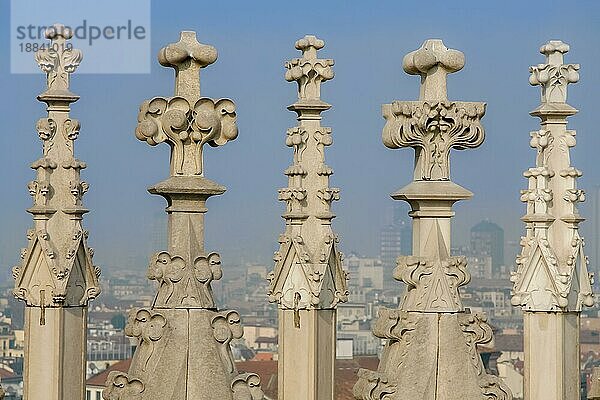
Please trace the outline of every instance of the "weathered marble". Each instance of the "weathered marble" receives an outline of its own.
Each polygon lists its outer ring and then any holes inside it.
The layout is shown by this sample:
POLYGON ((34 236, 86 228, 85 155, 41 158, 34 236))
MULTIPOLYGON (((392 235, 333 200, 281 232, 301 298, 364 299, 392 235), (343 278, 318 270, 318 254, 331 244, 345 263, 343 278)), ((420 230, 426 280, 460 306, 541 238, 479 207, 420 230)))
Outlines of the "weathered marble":
POLYGON ((50 400, 83 399, 85 392, 87 304, 101 292, 98 281, 100 271, 92 262, 93 251, 87 245, 88 232, 82 227, 82 216, 89 211, 83 207, 82 199, 90 185, 80 180, 80 171, 86 167, 85 163, 75 158, 74 145, 80 130, 80 122, 70 116, 70 104, 80 99, 69 88, 70 74, 74 72, 82 60, 82 53, 66 41, 72 37, 72 32, 60 24, 47 28, 46 37, 52 41, 34 55, 40 67, 47 75, 47 88, 37 99, 47 104, 48 115, 37 122, 36 129, 43 145, 42 156, 30 165, 36 172, 36 178, 27 185, 34 205, 27 211, 33 215, 34 226, 27 234, 28 246, 21 251, 22 263, 12 269, 15 282, 14 296, 25 302, 25 333, 24 398, 28 400, 50 400))
POLYGON ((566 129, 567 117, 577 114, 577 110, 567 104, 567 85, 579 81, 579 64, 564 64, 563 57, 570 47, 561 41, 550 41, 541 47, 540 52, 546 56, 546 62, 530 67, 530 83, 542 87, 541 105, 529 114, 541 119, 541 126, 539 130, 531 132, 530 146, 537 151, 535 167, 529 168, 524 174, 528 182, 528 188, 521 191, 521 200, 527 204, 527 214, 522 218, 526 226, 526 234, 521 240, 522 250, 516 261, 518 267, 510 279, 514 282, 512 305, 521 307, 524 312, 525 365, 524 388, 525 399, 578 399, 580 395, 579 320, 582 307, 595 305, 591 285, 591 275, 588 271, 583 239, 578 233, 578 224, 584 220, 578 213, 577 204, 585 199, 584 192, 576 187, 576 180, 583 173, 570 164, 570 149, 576 145, 575 131, 566 129))
POLYGON ((448 74, 462 69, 464 65, 464 53, 446 48, 441 40, 427 40, 422 47, 404 57, 403 66, 406 73, 421 76, 420 101, 395 101, 382 107, 386 123, 383 132, 383 143, 390 148, 412 147, 415 151, 414 181, 391 195, 394 199, 408 202, 413 210, 409 214, 413 220, 413 255, 399 257, 393 277, 407 285, 399 309, 381 309, 373 328, 374 336, 387 340, 377 372, 361 369, 358 374, 359 378, 354 388, 354 397, 359 400, 436 400, 513 399, 509 389, 495 376, 487 374, 477 350, 478 345, 489 343, 492 339, 492 331, 484 315, 472 314, 462 306, 458 289, 470 281, 465 258, 451 255, 450 221, 453 215, 452 206, 457 201, 469 199, 473 193, 450 181, 449 150, 478 147, 484 141, 484 130, 480 122, 486 109, 484 103, 450 101, 447 97, 446 78, 448 74))
POLYGON ((331 211, 331 203, 339 199, 339 189, 329 187, 329 178, 334 172, 325 162, 325 148, 333 143, 331 129, 320 125, 321 113, 332 107, 320 99, 320 84, 333 78, 333 59, 317 59, 317 51, 324 47, 324 42, 314 36, 306 36, 296 42, 296 48, 302 52, 302 57, 286 62, 286 80, 298 83, 298 100, 287 108, 297 113, 299 125, 287 130, 286 145, 293 149, 293 162, 285 172, 288 177, 288 187, 279 190, 279 200, 286 202, 286 212, 282 215, 286 222, 286 230, 279 238, 280 248, 275 254, 275 268, 269 275, 269 300, 278 304, 279 318, 278 398, 289 400, 332 400, 334 391, 334 370, 336 339, 336 305, 347 300, 346 274, 341 267, 341 254, 337 247, 338 240, 331 227, 331 221, 335 216, 331 211))
POLYGON ((171 147, 170 178, 149 188, 150 193, 159 195, 167 199, 168 229, 168 250, 155 253, 151 258, 147 276, 158 283, 158 291, 152 307, 131 310, 125 330, 127 335, 138 339, 138 346, 128 373, 114 372, 108 377, 107 388, 103 393, 104 400, 263 400, 259 377, 255 374, 237 372, 230 347, 231 340, 241 338, 243 331, 238 312, 230 310, 217 310, 210 283, 222 277, 220 255, 204 250, 204 218, 207 198, 225 193, 224 187, 204 177, 202 151, 205 144, 215 147, 223 145, 237 137, 235 105, 230 99, 215 100, 200 96, 199 70, 217 61, 216 48, 198 42, 195 32, 183 31, 177 43, 169 44, 160 51, 158 59, 162 66, 174 68, 176 72, 175 93, 174 97, 156 97, 141 104, 135 136, 153 146, 166 141, 171 147))

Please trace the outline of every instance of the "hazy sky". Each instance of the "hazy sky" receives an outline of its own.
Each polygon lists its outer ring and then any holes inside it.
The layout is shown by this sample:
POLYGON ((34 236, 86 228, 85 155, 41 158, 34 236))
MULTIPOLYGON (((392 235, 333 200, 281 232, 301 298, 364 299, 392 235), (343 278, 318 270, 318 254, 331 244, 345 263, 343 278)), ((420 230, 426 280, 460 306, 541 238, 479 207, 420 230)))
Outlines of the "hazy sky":
MULTIPOLYGON (((535 152, 529 146, 529 132, 538 128, 538 121, 527 114, 539 104, 539 88, 528 85, 528 66, 544 61, 538 47, 549 39, 560 39, 572 45, 566 61, 581 64, 581 82, 570 86, 569 102, 581 112, 571 119, 570 128, 578 130, 578 144, 573 153, 573 164, 585 172, 579 186, 587 190, 600 183, 600 169, 596 168, 600 141, 596 121, 600 80, 600 1, 527 1, 389 1, 301 1, 153 1, 151 12, 152 74, 114 75, 75 74, 70 87, 82 98, 73 105, 71 115, 81 121, 82 129, 76 144, 77 157, 89 163, 83 174, 92 187, 83 201, 92 211, 84 219, 100 267, 145 268, 149 254, 160 244, 165 219, 163 198, 149 195, 146 188, 168 176, 168 145, 152 147, 134 138, 138 105, 147 98, 173 94, 173 70, 161 67, 155 60, 159 48, 178 39, 180 30, 196 30, 200 41, 217 47, 220 59, 202 72, 203 96, 232 98, 236 102, 240 136, 220 149, 208 148, 205 154, 206 176, 228 187, 225 195, 208 200, 207 249, 220 252, 225 263, 252 262, 269 263, 284 223, 280 216, 285 205, 277 201, 277 188, 287 186, 283 170, 290 164, 292 153, 284 144, 286 128, 296 125, 295 117, 285 107, 296 99, 296 85, 284 81, 284 61, 299 56, 293 42, 306 34, 315 34, 327 43, 320 56, 335 59, 335 78, 322 86, 322 98, 334 107, 324 114, 323 125, 333 127, 334 145, 327 150, 328 164, 335 169, 331 185, 341 188, 342 199, 335 206, 334 228, 341 237, 341 251, 377 255, 379 230, 390 216, 393 203, 388 194, 412 180, 413 150, 389 150, 381 143, 381 104, 396 100, 415 100, 418 96, 419 79, 402 72, 401 59, 428 38, 442 38, 447 46, 465 52, 466 68, 449 78, 450 99, 487 102, 486 142, 478 149, 452 153, 452 179, 476 193, 473 200, 456 206, 454 243, 463 243, 471 226, 486 217, 504 227, 507 240, 518 240, 524 207, 517 197, 526 184, 521 172, 533 165, 535 152)), ((46 114, 44 106, 34 98, 45 88, 44 74, 11 75, 9 65, 9 1, 0 0, 0 77, 2 121, 0 140, 0 181, 3 185, 0 212, 0 268, 7 270, 18 261, 19 249, 26 245, 25 233, 32 221, 25 210, 32 203, 25 186, 35 175, 28 165, 41 154, 41 144, 34 129, 36 120, 46 114)))

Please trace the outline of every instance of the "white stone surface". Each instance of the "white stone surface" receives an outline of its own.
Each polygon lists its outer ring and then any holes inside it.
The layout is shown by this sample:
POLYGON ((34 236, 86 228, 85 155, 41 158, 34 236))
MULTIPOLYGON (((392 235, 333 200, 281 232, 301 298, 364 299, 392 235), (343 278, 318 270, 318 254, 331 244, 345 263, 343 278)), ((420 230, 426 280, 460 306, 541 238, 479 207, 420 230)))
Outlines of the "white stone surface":
POLYGON ((150 193, 163 196, 167 201, 169 250, 156 252, 151 258, 147 277, 158 282, 159 288, 152 307, 131 310, 125 331, 128 336, 138 338, 138 344, 129 372, 110 372, 103 397, 107 400, 262 400, 263 394, 257 374, 237 372, 230 346, 231 340, 241 338, 243 333, 240 315, 234 310, 217 310, 210 283, 222 277, 220 255, 204 250, 204 216, 207 211, 206 200, 211 196, 223 194, 226 188, 204 177, 202 151, 205 144, 220 146, 237 137, 235 105, 230 99, 215 100, 200 96, 199 70, 217 61, 217 51, 212 47, 198 42, 195 32, 183 31, 177 43, 169 44, 160 51, 158 59, 163 66, 175 68, 176 73, 174 97, 156 97, 141 104, 135 133, 137 138, 151 145, 166 142, 171 146, 170 175, 168 179, 149 188, 150 193))
POLYGON ((75 158, 74 145, 80 130, 80 123, 70 116, 70 104, 79 99, 69 88, 70 74, 75 71, 82 59, 82 53, 66 43, 73 36, 70 30, 61 25, 54 25, 46 30, 46 36, 52 42, 35 54, 36 61, 47 76, 47 90, 37 98, 47 104, 48 115, 38 121, 36 127, 43 144, 43 155, 30 166, 38 175, 28 186, 34 205, 27 211, 33 215, 34 225, 27 235, 29 240, 28 247, 21 251, 22 263, 12 270, 16 281, 14 295, 26 303, 25 315, 24 398, 28 400, 51 400, 84 399, 85 385, 87 306, 100 292, 98 280, 101 271, 92 264, 92 250, 88 248, 86 241, 88 233, 82 228, 82 217, 88 210, 83 207, 82 198, 90 185, 80 180, 80 171, 86 167, 85 163, 75 158))
POLYGON ((413 218, 413 255, 399 257, 393 277, 407 285, 399 309, 381 309, 373 329, 374 336, 387 340, 377 372, 361 369, 358 373, 359 378, 354 388, 354 397, 359 400, 415 400, 513 399, 510 390, 495 376, 487 374, 477 350, 477 345, 489 343, 492 339, 492 331, 484 315, 472 314, 463 308, 457 289, 470 281, 465 257, 450 256, 452 204, 470 198, 473 194, 450 180, 449 154, 452 148, 462 149, 478 147, 484 141, 484 131, 480 121, 485 111, 485 104, 451 101, 447 99, 446 76, 464 67, 464 55, 456 50, 447 49, 441 40, 426 40, 421 48, 404 57, 404 69, 407 73, 421 76, 420 101, 397 101, 382 106, 386 124, 383 131, 383 143, 390 148, 414 147, 415 153, 414 182, 392 194, 392 198, 408 202, 413 210, 408 214, 413 218))
POLYGON ((546 62, 530 67, 530 84, 542 86, 541 105, 529 114, 541 119, 541 129, 530 133, 530 146, 538 151, 534 166, 523 173, 528 181, 528 188, 521 191, 521 200, 527 204, 527 214, 522 218, 526 226, 526 234, 521 240, 522 251, 517 260, 517 269, 510 277, 514 284, 512 304, 524 309, 525 371, 524 392, 526 400, 545 399, 553 400, 566 399, 576 399, 580 398, 579 333, 579 318, 582 307, 594 304, 587 258, 584 254, 584 242, 578 231, 578 224, 584 220, 578 213, 577 204, 585 199, 585 193, 576 187, 576 180, 583 173, 570 164, 570 149, 576 145, 575 131, 567 129, 567 117, 575 115, 578 111, 567 104, 567 85, 579 81, 579 64, 564 64, 563 57, 570 47, 563 42, 553 40, 542 46, 539 51, 546 56, 546 62))
POLYGON ((331 203, 339 199, 339 189, 329 187, 329 178, 334 172, 325 162, 325 148, 333 143, 331 129, 320 125, 321 113, 331 107, 320 99, 320 83, 333 78, 333 59, 317 59, 317 51, 324 47, 324 42, 314 36, 306 36, 296 42, 296 48, 302 52, 302 57, 286 62, 286 80, 298 83, 298 101, 287 108, 298 115, 298 126, 288 129, 286 145, 293 148, 293 162, 285 172, 288 177, 288 187, 279 190, 279 199, 286 202, 286 230, 279 238, 280 248, 275 254, 275 268, 269 275, 269 300, 279 305, 278 398, 289 400, 333 400, 336 333, 336 305, 347 300, 346 272, 342 269, 341 254, 337 248, 338 240, 331 227, 331 221, 335 216, 331 210, 331 203))

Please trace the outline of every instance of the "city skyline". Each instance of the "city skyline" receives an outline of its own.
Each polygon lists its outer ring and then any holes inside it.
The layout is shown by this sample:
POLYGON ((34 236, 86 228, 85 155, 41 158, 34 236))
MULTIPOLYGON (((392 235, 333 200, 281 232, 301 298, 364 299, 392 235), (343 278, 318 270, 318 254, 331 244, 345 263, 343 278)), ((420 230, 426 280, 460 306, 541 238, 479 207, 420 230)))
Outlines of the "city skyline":
MULTIPOLYGON (((331 182, 341 189, 341 201, 334 206, 334 227, 341 239, 341 251, 377 256, 379 231, 387 222, 386 210, 395 207, 389 195, 412 175, 412 151, 391 152, 381 144, 381 104, 395 98, 408 99, 415 97, 414 79, 401 72, 402 55, 422 42, 423 37, 442 37, 448 45, 462 48, 469 55, 465 73, 448 79, 455 98, 484 99, 489 105, 483 121, 488 138, 482 147, 470 153, 456 152, 453 162, 453 179, 475 193, 473 200, 457 204, 453 227, 456 246, 468 243, 470 227, 487 218, 504 228, 506 242, 517 243, 524 230, 520 220, 525 206, 517 199, 526 182, 521 176, 534 157, 527 150, 529 131, 537 127, 526 111, 536 107, 540 94, 527 83, 532 48, 537 48, 549 38, 560 38, 572 45, 570 55, 583 65, 581 82, 588 88, 600 85, 600 75, 591 73, 600 62, 600 55, 592 40, 600 31, 594 15, 600 5, 591 1, 573 11, 573 18, 562 22, 557 1, 531 13, 524 11, 534 5, 497 8, 472 1, 456 7, 422 10, 388 2, 366 9, 357 5, 329 4, 309 22, 290 20, 288 7, 270 1, 255 6, 236 1, 223 8, 208 4, 201 15, 193 12, 198 5, 184 1, 177 8, 191 10, 182 14, 159 2, 152 2, 152 52, 147 56, 153 59, 162 42, 176 38, 180 27, 197 30, 200 40, 220 48, 218 67, 208 72, 203 91, 232 97, 238 105, 239 138, 229 146, 205 157, 207 172, 229 190, 220 200, 208 202, 207 246, 220 251, 225 265, 255 262, 270 264, 281 222, 282 206, 277 200, 277 188, 286 185, 283 173, 291 152, 284 148, 285 130, 296 122, 284 105, 294 102, 293 90, 281 79, 284 59, 293 55, 288 44, 307 33, 316 33, 328 42, 322 54, 336 59, 336 79, 324 90, 323 99, 334 106, 324 114, 323 125, 334 127, 334 143, 329 162, 336 172, 331 182), (356 51, 364 48, 372 61, 355 70, 356 51), (434 29, 414 23, 426 14, 434 29), (470 165, 487 165, 485 172, 470 165), (234 9, 228 20, 221 17, 234 9), (333 13, 337 24, 328 23, 333 13), (410 12, 415 18, 400 18, 410 12), (472 30, 483 32, 473 37, 472 30), (252 89, 261 86, 259 95, 252 89)), ((169 149, 147 149, 133 135, 138 103, 158 90, 168 93, 172 90, 172 72, 153 64, 150 75, 77 75, 72 82, 73 90, 83 98, 72 106, 82 124, 79 150, 89 166, 82 174, 91 187, 85 199, 92 212, 86 216, 86 226, 90 231, 90 243, 96 250, 96 263, 107 268, 146 268, 149 253, 163 249, 166 219, 160 211, 163 201, 147 194, 145 189, 169 173, 164 167, 169 149)), ((31 219, 24 209, 30 202, 25 185, 34 177, 28 166, 39 152, 32 119, 44 113, 32 94, 39 93, 44 74, 10 75, 8 59, 8 34, 1 37, 0 87, 22 95, 1 98, 0 105, 13 111, 6 116, 7 133, 0 137, 0 180, 7 186, 0 211, 0 264, 7 279, 18 258, 31 219)), ((589 151, 600 146, 600 137, 594 134, 593 91, 574 86, 568 101, 581 111, 569 124, 578 131, 577 166, 586 172, 579 185, 586 191, 600 183, 600 174, 589 151)), ((0 16, 6 27, 10 26, 8 1, 0 3, 0 16)), ((590 221, 583 223, 583 232, 592 233, 590 221)), ((592 217, 584 203, 582 214, 592 217)), ((515 262, 507 252, 506 263, 515 262)))

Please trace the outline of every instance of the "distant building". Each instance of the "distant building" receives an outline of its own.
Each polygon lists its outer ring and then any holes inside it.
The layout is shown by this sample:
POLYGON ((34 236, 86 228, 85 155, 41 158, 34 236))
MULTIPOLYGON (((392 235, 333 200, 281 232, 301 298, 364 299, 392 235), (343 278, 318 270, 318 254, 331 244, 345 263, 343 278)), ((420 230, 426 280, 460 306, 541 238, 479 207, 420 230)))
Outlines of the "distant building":
POLYGON ((470 248, 472 256, 491 256, 492 277, 496 278, 501 276, 504 265, 504 232, 502 228, 496 224, 490 221, 484 220, 472 227, 470 231, 470 248))
POLYGON ((246 276, 247 281, 261 281, 261 283, 267 279, 267 274, 269 270, 269 267, 261 265, 247 265, 246 276))
POLYGON ((374 258, 361 257, 354 253, 352 253, 343 259, 344 267, 349 274, 349 286, 356 286, 364 290, 373 289, 381 290, 384 286, 384 281, 383 268, 381 260, 374 258))
MULTIPOLYGON (((588 224, 582 225, 583 230, 586 234, 585 239, 587 245, 589 246, 590 250, 587 254, 590 259, 590 270, 595 272, 596 276, 600 276, 600 186, 596 186, 591 191, 591 202, 592 211, 585 214, 592 216, 589 226, 588 224)), ((596 278, 596 285, 598 285, 598 281, 596 278)))
MULTIPOLYGON (((379 362, 378 358, 374 356, 360 357, 343 357, 335 361, 335 400, 354 400, 352 392, 353 387, 356 382, 356 371, 362 368, 376 370, 379 362)), ((236 369, 242 371, 250 372, 258 374, 261 379, 261 388, 264 392, 264 400, 277 400, 277 387, 278 383, 277 368, 278 360, 261 360, 257 361, 250 361, 236 362, 236 369)), ((105 383, 109 373, 112 371, 128 371, 131 363, 131 359, 115 364, 103 372, 89 378, 86 384, 86 400, 102 400, 102 392, 105 388, 105 383)), ((347 351, 346 344, 342 344, 342 349, 347 351)))
POLYGON ((383 227, 380 232, 380 257, 383 266, 386 271, 391 271, 396 265, 397 258, 401 255, 412 255, 412 227, 410 223, 406 221, 404 214, 405 208, 395 205, 393 212, 393 217, 391 223, 383 227))
POLYGON ((492 260, 491 256, 487 255, 477 254, 466 254, 468 269, 471 274, 472 278, 492 279, 492 260))

